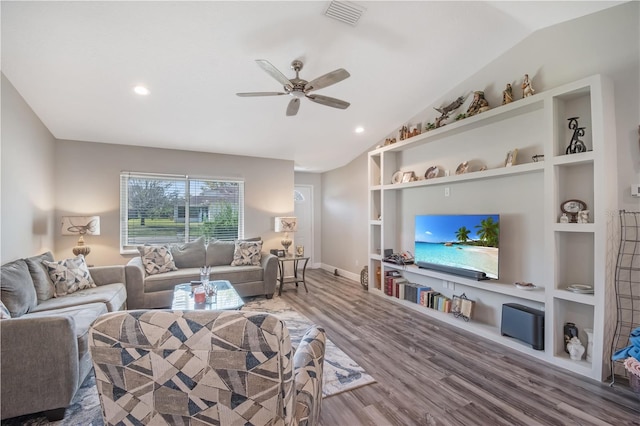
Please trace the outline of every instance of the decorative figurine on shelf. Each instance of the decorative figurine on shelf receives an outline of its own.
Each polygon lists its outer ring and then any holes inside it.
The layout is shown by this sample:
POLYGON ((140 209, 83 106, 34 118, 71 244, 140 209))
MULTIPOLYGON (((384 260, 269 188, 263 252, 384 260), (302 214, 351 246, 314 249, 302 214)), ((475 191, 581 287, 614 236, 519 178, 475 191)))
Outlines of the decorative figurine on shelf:
POLYGON ((458 121, 463 119, 466 118, 466 114, 465 113, 461 113, 459 114, 455 117, 455 121, 458 121))
POLYGON ((572 337, 567 345, 568 351, 572 360, 581 360, 583 355, 585 351, 585 348, 577 337, 572 337))
POLYGON ((384 146, 385 146, 396 143, 396 138, 387 138, 386 140, 385 138, 384 146))
POLYGON ((484 112, 490 109, 489 103, 484 97, 484 91, 475 91, 473 100, 470 105, 466 113, 468 117, 484 112))
POLYGON ((407 126, 402 126, 400 130, 399 131, 399 140, 404 140, 408 138, 409 131, 407 126))
POLYGON ((466 98, 465 96, 460 96, 454 101, 445 107, 437 108, 434 107, 435 110, 442 114, 440 117, 436 118, 436 128, 443 126, 442 121, 449 118, 449 114, 459 108, 464 102, 466 98))
POLYGON ((560 218, 560 223, 569 223, 569 218, 566 213, 563 213, 560 218))
POLYGON ((526 74, 525 73, 523 82, 521 88, 522 86, 523 92, 523 98, 525 98, 531 96, 536 92, 533 88, 528 74, 526 74))
POLYGON ((582 210, 578 212, 578 216, 577 223, 579 223, 584 224, 589 223, 589 210, 582 210))
POLYGON ((436 125, 434 123, 430 122, 426 122, 425 125, 425 131, 427 131, 432 130, 436 128, 436 125))
POLYGON ((585 127, 578 127, 578 121, 579 117, 572 117, 567 120, 569 121, 568 128, 574 131, 569 145, 566 150, 566 154, 573 154, 577 153, 586 152, 587 150, 586 146, 579 138, 585 135, 585 127))
POLYGON ((507 83, 505 90, 503 92, 503 100, 502 105, 510 104, 513 100, 513 94, 512 87, 510 83, 507 83))

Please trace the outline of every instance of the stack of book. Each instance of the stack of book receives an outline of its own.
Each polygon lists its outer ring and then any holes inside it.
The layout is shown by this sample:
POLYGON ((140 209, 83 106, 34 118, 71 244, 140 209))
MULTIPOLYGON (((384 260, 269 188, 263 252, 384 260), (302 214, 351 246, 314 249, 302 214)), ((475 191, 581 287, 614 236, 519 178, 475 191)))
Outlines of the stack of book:
POLYGON ((394 297, 414 303, 443 312, 447 313, 451 312, 451 308, 452 302, 450 298, 435 291, 430 287, 414 283, 410 283, 407 279, 403 277, 399 271, 392 270, 385 273, 384 288, 384 293, 389 296, 394 297))
POLYGON ((447 313, 451 312, 451 299, 448 297, 439 293, 439 292, 432 290, 428 290, 420 293, 420 298, 418 303, 423 306, 443 312, 447 313))

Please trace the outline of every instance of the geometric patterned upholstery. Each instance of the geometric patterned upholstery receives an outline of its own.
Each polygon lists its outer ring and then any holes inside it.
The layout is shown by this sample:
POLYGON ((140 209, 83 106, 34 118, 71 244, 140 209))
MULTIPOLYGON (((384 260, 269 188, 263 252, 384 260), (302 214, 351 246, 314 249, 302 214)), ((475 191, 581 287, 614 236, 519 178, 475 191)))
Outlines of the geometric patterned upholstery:
POLYGON ((316 424, 320 413, 322 372, 325 339, 324 330, 313 326, 307 333, 294 360, 288 330, 282 321, 270 314, 246 311, 205 311, 140 310, 113 312, 100 316, 90 329, 89 342, 105 425, 252 425, 256 426, 279 425, 316 424), (300 366, 294 377, 294 363, 300 366), (300 402, 296 404, 296 391, 300 396, 300 402))

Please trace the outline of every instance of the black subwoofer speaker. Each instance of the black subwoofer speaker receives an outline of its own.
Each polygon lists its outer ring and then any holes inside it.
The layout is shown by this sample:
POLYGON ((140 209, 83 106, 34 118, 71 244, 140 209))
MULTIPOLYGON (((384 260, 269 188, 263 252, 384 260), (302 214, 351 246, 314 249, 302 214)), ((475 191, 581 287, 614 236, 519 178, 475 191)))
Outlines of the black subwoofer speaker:
POLYGON ((504 336, 508 336, 532 345, 532 348, 538 350, 544 350, 544 326, 545 312, 515 303, 502 304, 502 310, 501 333, 504 336))

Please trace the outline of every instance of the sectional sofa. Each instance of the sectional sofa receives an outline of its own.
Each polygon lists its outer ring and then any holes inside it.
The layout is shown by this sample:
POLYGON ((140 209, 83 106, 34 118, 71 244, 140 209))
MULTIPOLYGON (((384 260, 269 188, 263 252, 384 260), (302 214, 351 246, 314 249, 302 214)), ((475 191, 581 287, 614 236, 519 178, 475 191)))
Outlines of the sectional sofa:
MULTIPOLYGON (((42 411, 51 421, 63 418, 65 409, 93 366, 88 349, 88 330, 92 322, 102 314, 124 309, 127 301, 124 265, 88 268, 92 283, 91 287, 75 291, 64 295, 56 294, 56 286, 50 278, 50 271, 44 262, 54 261, 51 253, 14 261, 2 266, 0 292, 2 315, 0 322, 1 387, 0 396, 0 418, 4 419, 42 411)), ((65 276, 65 271, 61 271, 60 276, 65 276)), ((54 262, 51 268, 59 266, 54 262)))

